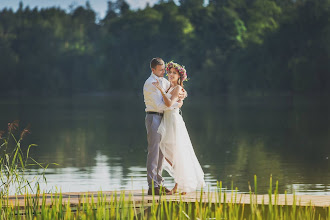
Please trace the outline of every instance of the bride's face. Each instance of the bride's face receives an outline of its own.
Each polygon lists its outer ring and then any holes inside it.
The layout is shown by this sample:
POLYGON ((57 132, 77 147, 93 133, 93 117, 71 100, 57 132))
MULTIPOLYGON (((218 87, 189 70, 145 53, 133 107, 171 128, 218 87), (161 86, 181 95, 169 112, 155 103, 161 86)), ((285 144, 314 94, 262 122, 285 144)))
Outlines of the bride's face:
POLYGON ((176 69, 172 68, 171 68, 168 73, 168 77, 169 81, 173 82, 177 82, 180 76, 178 71, 176 69))

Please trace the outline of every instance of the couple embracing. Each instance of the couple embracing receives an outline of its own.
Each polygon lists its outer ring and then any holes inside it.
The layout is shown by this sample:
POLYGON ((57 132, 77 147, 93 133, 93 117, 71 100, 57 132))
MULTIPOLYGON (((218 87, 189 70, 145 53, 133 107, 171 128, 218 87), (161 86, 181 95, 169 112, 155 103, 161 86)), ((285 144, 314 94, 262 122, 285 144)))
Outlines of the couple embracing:
POLYGON ((147 165, 148 195, 165 193, 171 195, 178 192, 184 194, 205 187, 204 174, 196 156, 185 125, 182 117, 179 113, 179 109, 183 106, 183 99, 187 97, 187 93, 183 88, 183 83, 187 78, 187 74, 184 67, 174 62, 170 62, 165 65, 164 61, 160 58, 153 58, 150 63, 151 75, 146 81, 143 89, 146 115, 145 122, 147 133, 148 148, 147 165), (163 168, 174 178, 175 184, 174 188, 170 190, 164 186, 164 180, 162 176, 163 168), (168 75, 168 80, 164 78, 165 68, 168 75))

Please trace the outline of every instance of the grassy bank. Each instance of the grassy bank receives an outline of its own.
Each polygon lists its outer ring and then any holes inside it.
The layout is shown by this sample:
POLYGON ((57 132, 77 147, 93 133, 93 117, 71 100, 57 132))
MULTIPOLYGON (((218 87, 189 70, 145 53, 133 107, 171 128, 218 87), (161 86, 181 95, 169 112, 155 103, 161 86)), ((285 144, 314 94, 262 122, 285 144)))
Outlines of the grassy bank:
POLYGON ((68 199, 64 193, 42 194, 18 196, 14 200, 7 197, 3 197, 0 202, 1 206, 1 219, 104 219, 257 219, 295 219, 299 220, 304 219, 330 219, 330 207, 316 207, 312 205, 299 206, 299 202, 295 198, 292 203, 282 204, 278 205, 278 183, 273 186, 271 178, 268 199, 269 203, 257 202, 257 184, 255 178, 254 191, 250 191, 250 204, 246 205, 241 203, 239 194, 233 188, 231 194, 224 193, 221 182, 219 182, 216 192, 195 192, 199 194, 194 201, 187 201, 184 196, 178 195, 176 197, 163 195, 159 196, 145 197, 143 192, 139 200, 131 194, 123 191, 112 193, 111 195, 100 192, 97 194, 87 194, 84 196, 72 196, 68 199), (216 196, 212 200, 210 196, 216 196), (226 198, 229 194, 231 198, 226 198))

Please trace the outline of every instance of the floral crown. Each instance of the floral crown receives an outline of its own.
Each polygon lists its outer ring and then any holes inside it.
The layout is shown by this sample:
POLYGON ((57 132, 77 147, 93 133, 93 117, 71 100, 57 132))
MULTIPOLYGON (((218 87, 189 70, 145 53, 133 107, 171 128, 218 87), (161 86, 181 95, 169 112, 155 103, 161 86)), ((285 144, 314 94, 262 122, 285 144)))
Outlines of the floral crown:
POLYGON ((170 62, 166 64, 166 71, 169 72, 171 68, 173 68, 177 70, 182 78, 183 81, 188 81, 187 74, 185 68, 185 67, 173 62, 174 61, 170 61, 170 62))

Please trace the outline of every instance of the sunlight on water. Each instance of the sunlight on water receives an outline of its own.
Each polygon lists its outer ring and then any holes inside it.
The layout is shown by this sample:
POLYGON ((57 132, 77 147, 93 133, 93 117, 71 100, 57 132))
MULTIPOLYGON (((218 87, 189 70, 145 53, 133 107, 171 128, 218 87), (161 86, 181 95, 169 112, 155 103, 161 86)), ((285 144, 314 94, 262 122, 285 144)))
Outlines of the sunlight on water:
MULTIPOLYGON (((97 152, 95 159, 96 163, 94 167, 78 168, 69 167, 65 168, 48 168, 46 172, 47 183, 43 182, 40 185, 41 191, 50 192, 60 191, 65 192, 77 192, 98 191, 133 190, 147 190, 147 171, 145 167, 128 167, 129 173, 125 176, 129 177, 123 178, 122 166, 109 166, 108 163, 113 159, 115 162, 119 158, 110 158, 97 152)), ((205 181, 212 191, 217 185, 217 181, 210 176, 212 175, 205 173, 205 181)), ((168 188, 174 187, 174 182, 172 178, 168 176, 163 177, 168 188)), ((40 169, 36 170, 33 170, 30 176, 33 177, 39 172, 40 174, 40 169)), ((13 190, 11 194, 15 193, 13 190)), ((207 186, 204 190, 208 188, 207 186)))
MULTIPOLYGON (((273 186, 278 179, 280 193, 315 194, 329 194, 330 174, 330 120, 330 108, 327 99, 311 98, 311 99, 287 97, 271 98, 248 98, 227 97, 216 101, 206 98, 200 99, 189 97, 181 111, 184 119, 198 159, 202 166, 208 187, 213 191, 217 185, 217 181, 222 181, 225 190, 237 187, 239 193, 249 192, 249 184, 253 187, 254 175, 258 176, 258 193, 264 194, 268 192, 270 175, 273 175, 273 186)), ((23 124, 32 123, 32 134, 26 137, 22 145, 34 143, 39 145, 31 150, 31 157, 44 164, 59 163, 58 167, 51 164, 46 171, 47 184, 41 183, 41 190, 53 191, 57 188, 65 192, 98 191, 141 189, 147 190, 146 166, 147 144, 144 122, 145 115, 144 110, 143 97, 123 98, 101 96, 103 97, 79 97, 67 99, 27 100, 14 102, 4 101, 0 102, 3 107, 0 117, 1 128, 6 128, 9 119, 20 119, 23 124)), ((173 179, 164 172, 165 186, 170 188, 174 186, 173 179)), ((30 177, 41 171, 33 170, 30 177)))

